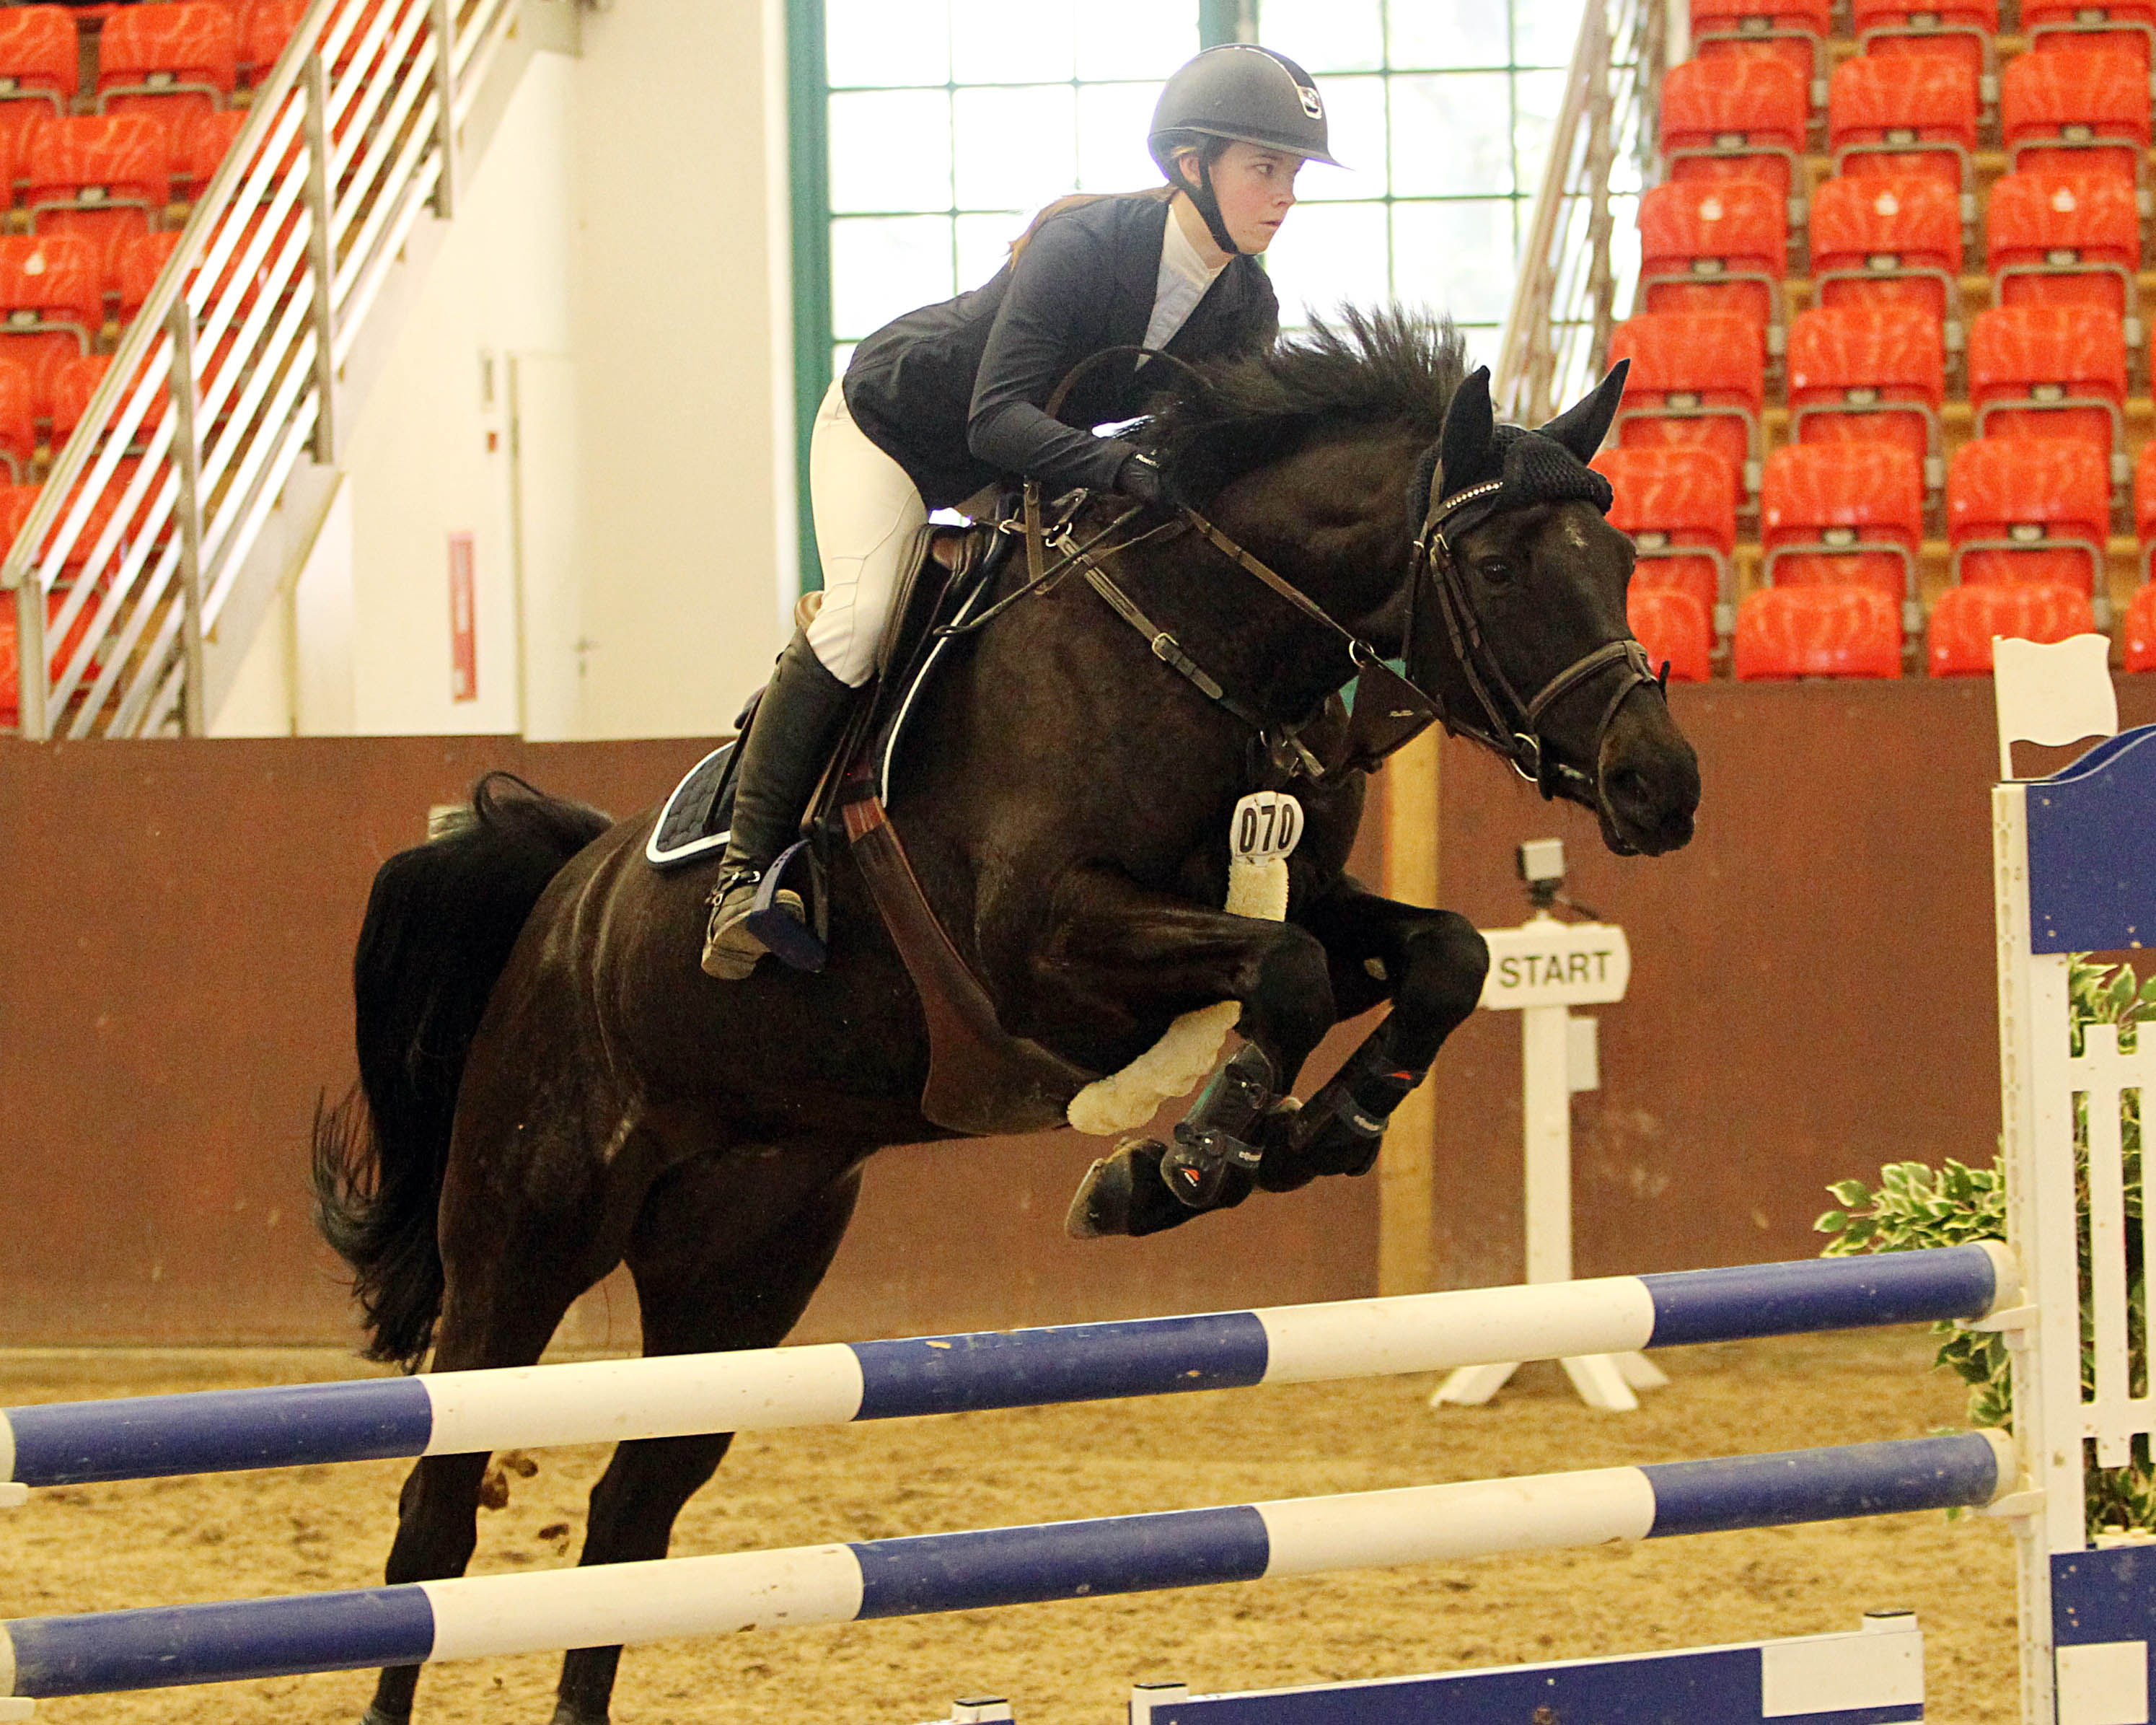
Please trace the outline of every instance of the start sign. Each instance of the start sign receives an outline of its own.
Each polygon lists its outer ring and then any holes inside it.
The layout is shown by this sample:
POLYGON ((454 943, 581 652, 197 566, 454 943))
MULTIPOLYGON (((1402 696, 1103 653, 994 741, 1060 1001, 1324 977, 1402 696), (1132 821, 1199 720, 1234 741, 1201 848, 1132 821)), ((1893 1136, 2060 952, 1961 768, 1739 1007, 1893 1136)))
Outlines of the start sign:
POLYGON ((1614 1003, 1623 999, 1629 982, 1630 958, 1625 932, 1617 926, 1589 922, 1568 924, 1543 915, 1519 927, 1481 931, 1490 949, 1491 966, 1479 1004, 1484 1010, 1614 1003))

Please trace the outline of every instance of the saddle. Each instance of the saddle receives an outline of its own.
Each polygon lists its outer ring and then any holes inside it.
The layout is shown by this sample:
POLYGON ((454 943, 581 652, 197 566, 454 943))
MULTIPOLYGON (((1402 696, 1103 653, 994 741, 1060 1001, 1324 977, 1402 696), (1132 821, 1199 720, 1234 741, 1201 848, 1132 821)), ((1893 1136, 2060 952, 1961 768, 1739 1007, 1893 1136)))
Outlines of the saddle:
MULTIPOLYGON (((875 673, 863 686, 855 707, 820 776, 804 834, 818 815, 829 816, 829 793, 861 750, 863 743, 910 707, 910 696, 932 669, 936 630, 954 618, 972 595, 991 582, 1008 553, 1012 539, 990 521, 966 527, 930 526, 886 622, 875 658, 875 673)), ((737 757, 763 696, 761 688, 751 696, 735 721, 735 735, 693 766, 668 797, 645 845, 646 861, 661 871, 679 867, 725 847, 730 834, 737 757)), ((815 590, 803 595, 793 612, 796 626, 806 629, 820 609, 824 594, 815 590)), ((894 752, 888 747, 877 752, 886 760, 894 752)))

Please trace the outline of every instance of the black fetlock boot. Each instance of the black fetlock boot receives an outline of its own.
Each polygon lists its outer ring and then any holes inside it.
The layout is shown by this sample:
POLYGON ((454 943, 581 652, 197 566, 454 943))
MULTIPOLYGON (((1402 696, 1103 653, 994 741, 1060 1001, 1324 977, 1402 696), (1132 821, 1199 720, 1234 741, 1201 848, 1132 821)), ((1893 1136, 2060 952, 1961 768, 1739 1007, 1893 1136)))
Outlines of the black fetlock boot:
POLYGON ((1407 1067, 1391 1052, 1389 1026, 1382 1024, 1289 1124, 1283 1148, 1260 1178, 1268 1189, 1291 1189, 1321 1174, 1363 1174, 1375 1163, 1390 1115, 1425 1076, 1429 1067, 1407 1067))
MULTIPOLYGON (((798 836, 803 804, 851 708, 855 691, 824 669, 803 634, 798 631, 780 655, 742 748, 729 840, 710 901, 711 911, 701 965, 706 975, 732 981, 747 977, 769 948, 747 924, 764 873, 798 836)), ((775 903, 798 921, 806 921, 805 909, 798 893, 779 891, 775 903)))
POLYGON ((1189 1115, 1174 1128, 1174 1144, 1168 1148, 1161 1163, 1161 1177, 1178 1200, 1192 1209, 1214 1209, 1246 1196, 1261 1162, 1255 1127, 1275 1096, 1275 1076, 1270 1059, 1255 1044, 1245 1044, 1214 1078, 1189 1115))

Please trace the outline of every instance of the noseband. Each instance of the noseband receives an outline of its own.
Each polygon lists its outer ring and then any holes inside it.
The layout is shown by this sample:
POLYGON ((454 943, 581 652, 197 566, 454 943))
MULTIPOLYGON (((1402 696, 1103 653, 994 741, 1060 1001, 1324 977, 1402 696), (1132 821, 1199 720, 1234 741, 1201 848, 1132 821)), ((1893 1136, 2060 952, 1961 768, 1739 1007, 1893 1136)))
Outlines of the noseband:
POLYGON ((1431 462, 1423 482, 1427 502, 1421 528, 1414 543, 1409 583, 1409 610, 1404 644, 1406 664, 1414 667, 1418 601, 1425 582, 1432 589, 1453 655, 1481 711, 1481 724, 1450 711, 1435 691, 1421 691, 1435 704, 1446 731, 1479 742, 1509 762, 1517 774, 1550 799, 1566 784, 1589 792, 1600 804, 1599 765, 1606 736, 1625 699, 1644 684, 1666 696, 1667 662, 1657 676, 1641 644, 1629 636, 1594 648, 1564 667, 1530 697, 1522 701, 1489 644, 1445 529, 1462 511, 1496 495, 1504 482, 1491 480, 1436 500, 1436 464, 1431 462), (1542 723, 1553 708, 1568 695, 1613 668, 1618 672, 1594 734, 1588 772, 1558 759, 1543 736, 1542 723))

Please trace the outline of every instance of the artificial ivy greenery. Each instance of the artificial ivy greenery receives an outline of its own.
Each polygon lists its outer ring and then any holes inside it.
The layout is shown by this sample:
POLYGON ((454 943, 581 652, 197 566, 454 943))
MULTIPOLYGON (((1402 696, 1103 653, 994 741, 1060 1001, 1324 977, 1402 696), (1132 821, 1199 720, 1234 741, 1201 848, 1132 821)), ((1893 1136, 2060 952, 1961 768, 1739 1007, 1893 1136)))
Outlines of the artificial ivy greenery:
MULTIPOLYGON (((1914 1161, 1882 1168, 1876 1190, 1851 1178, 1829 1188, 1838 1205, 1819 1218, 1815 1229, 1832 1237, 1823 1256, 1953 1245, 2006 1237, 2007 1198, 2004 1168, 1996 1158, 1989 1168, 1973 1168, 1948 1158, 1939 1169, 1914 1161)), ((2010 1357, 2003 1336, 1945 1322, 1933 1327, 1943 1338, 1936 1360, 1970 1385, 1969 1418, 1977 1426, 2005 1426, 2012 1414, 2010 1357)), ((2083 1027, 2094 1022, 2130 1026, 2156 1022, 2156 976, 2143 985, 2130 966, 2101 964, 2075 954, 2068 969, 2073 1050, 2082 1052, 2083 1027)), ((2091 1535, 2131 1529, 2156 1532, 2156 1474, 2146 1436, 2135 1438, 2133 1462, 2126 1469, 2087 1469, 2087 1522, 2091 1535)), ((2143 1301, 2141 1129, 2138 1110, 2129 1095, 2122 1124, 2124 1158, 2130 1378, 2137 1395, 2148 1384, 2148 1363, 2143 1301)), ((2086 1097, 2076 1100, 2076 1178, 2083 1288, 2088 1287, 2086 1097)), ((2093 1392, 2092 1317, 2086 1293, 2082 1306, 2082 1378, 2084 1394, 2093 1392)), ((2124 1030, 2121 1042, 2131 1047, 2133 1031, 2124 1030)))

